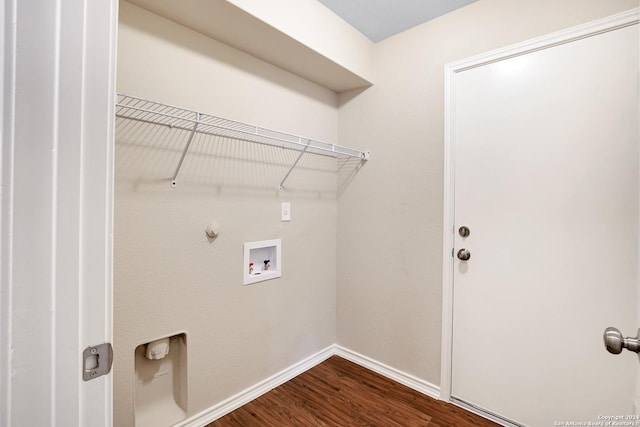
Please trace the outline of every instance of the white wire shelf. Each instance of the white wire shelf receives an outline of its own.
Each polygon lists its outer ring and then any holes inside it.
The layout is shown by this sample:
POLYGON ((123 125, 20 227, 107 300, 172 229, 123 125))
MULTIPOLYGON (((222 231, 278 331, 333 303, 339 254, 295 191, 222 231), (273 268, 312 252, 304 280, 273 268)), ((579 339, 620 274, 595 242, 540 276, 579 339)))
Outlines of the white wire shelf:
POLYGON ((151 124, 189 131, 190 135, 184 149, 172 179, 172 186, 174 187, 183 162, 195 133, 224 137, 291 150, 300 151, 299 155, 279 185, 280 190, 304 153, 308 153, 339 158, 357 158, 363 161, 369 160, 370 152, 356 150, 351 148, 319 141, 211 115, 161 103, 123 94, 118 94, 116 106, 116 117, 151 124))

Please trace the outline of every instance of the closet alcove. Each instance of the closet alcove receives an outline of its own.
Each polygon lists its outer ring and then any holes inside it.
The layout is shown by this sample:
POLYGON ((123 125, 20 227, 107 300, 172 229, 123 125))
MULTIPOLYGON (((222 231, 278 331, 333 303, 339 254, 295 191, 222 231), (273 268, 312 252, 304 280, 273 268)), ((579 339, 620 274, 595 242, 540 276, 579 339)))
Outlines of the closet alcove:
MULTIPOLYGON (((162 16, 156 4, 121 2, 119 14, 115 161, 114 230, 114 425, 152 426, 154 422, 181 424, 219 410, 226 400, 335 343, 337 199, 366 163, 370 153, 346 147, 338 138, 338 96, 336 91, 242 51, 182 24, 177 16, 162 16), (280 277, 244 286, 243 243, 281 239, 283 268, 280 277), (177 354, 160 360, 144 359, 144 345, 163 337, 174 337, 177 354), (281 203, 288 202, 295 213, 291 221, 281 222, 281 203), (213 240, 204 232, 213 218, 217 222, 218 236, 213 240)), ((361 146, 367 143, 355 140, 345 145, 361 146)))

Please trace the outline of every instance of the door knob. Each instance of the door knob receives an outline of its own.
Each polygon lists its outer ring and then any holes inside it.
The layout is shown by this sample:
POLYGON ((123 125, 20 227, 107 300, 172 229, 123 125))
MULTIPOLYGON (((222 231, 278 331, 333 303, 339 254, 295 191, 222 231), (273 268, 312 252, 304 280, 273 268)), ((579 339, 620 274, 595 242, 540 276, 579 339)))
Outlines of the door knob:
POLYGON ((605 346, 608 351, 613 354, 620 354, 624 348, 637 353, 640 353, 640 328, 636 337, 623 337, 621 332, 617 328, 611 327, 607 327, 603 335, 605 346))
POLYGON ((462 248, 457 252, 457 256, 459 260, 465 261, 469 260, 471 255, 469 250, 462 248))

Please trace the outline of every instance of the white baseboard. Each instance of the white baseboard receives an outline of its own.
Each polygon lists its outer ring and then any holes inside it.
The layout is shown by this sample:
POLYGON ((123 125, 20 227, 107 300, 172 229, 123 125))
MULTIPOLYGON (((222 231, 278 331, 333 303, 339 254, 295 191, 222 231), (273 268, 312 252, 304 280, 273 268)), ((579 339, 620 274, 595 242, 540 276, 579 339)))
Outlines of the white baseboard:
POLYGON ((391 367, 375 360, 343 347, 336 345, 334 354, 357 364, 406 386, 435 399, 440 399, 440 391, 439 387, 429 382, 391 367))
POLYGON ((450 399, 450 403, 469 412, 477 415, 484 418, 492 421, 502 426, 507 427, 525 427, 498 415, 492 413, 483 409, 453 397, 450 399))
POLYGON ((248 388, 237 394, 175 425, 177 427, 202 427, 227 414, 264 394, 317 365, 334 355, 341 357, 404 385, 433 398, 439 399, 440 395, 439 387, 428 382, 408 374, 338 345, 332 345, 317 353, 248 388))
POLYGON ((212 407, 197 414, 177 424, 176 427, 201 427, 227 414, 273 389, 281 385, 300 374, 319 364, 335 354, 335 346, 332 345, 309 357, 252 386, 212 407))

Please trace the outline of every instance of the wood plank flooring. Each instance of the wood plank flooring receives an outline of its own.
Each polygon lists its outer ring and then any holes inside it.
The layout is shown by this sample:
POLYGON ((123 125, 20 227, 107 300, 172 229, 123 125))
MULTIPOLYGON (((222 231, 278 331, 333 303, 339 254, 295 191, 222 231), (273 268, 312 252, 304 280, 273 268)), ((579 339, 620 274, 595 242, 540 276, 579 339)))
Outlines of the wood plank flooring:
POLYGON ((238 409, 211 423, 206 427, 297 426, 364 426, 401 427, 426 426, 431 427, 498 426, 492 422, 447 403, 433 399, 380 375, 337 356, 333 357, 238 409))

